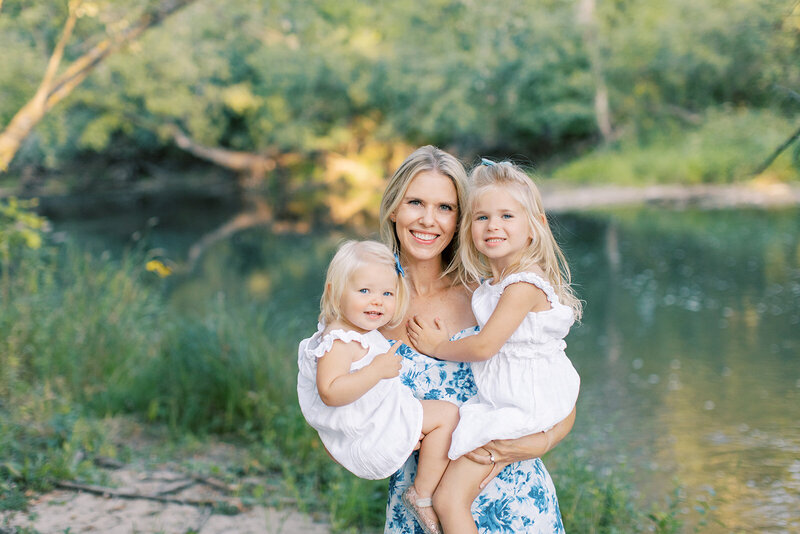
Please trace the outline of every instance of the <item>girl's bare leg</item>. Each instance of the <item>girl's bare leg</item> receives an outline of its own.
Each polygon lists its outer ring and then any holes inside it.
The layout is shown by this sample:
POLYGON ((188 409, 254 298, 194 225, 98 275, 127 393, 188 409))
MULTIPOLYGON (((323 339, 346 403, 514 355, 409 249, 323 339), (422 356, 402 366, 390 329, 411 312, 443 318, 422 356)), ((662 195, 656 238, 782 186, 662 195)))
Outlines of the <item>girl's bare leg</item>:
POLYGON ((450 445, 452 433, 458 421, 458 407, 451 403, 445 401, 431 400, 423 400, 423 420, 422 431, 425 435, 420 447, 417 474, 414 483, 419 498, 428 498, 432 496, 449 463, 447 455, 450 445))
POLYGON ((413 485, 407 489, 402 498, 403 501, 424 531, 429 534, 441 534, 438 518, 432 506, 431 498, 449 462, 447 455, 450 445, 451 435, 458 421, 458 408, 454 405, 445 401, 423 400, 423 420, 422 431, 424 435, 420 447, 417 474, 413 485))
MULTIPOLYGON (((477 534, 478 530, 471 514, 471 505, 482 489, 478 486, 490 472, 493 466, 474 462, 466 457, 462 457, 450 463, 434 494, 433 504, 445 534, 477 534)), ((502 468, 508 464, 501 464, 502 468)))

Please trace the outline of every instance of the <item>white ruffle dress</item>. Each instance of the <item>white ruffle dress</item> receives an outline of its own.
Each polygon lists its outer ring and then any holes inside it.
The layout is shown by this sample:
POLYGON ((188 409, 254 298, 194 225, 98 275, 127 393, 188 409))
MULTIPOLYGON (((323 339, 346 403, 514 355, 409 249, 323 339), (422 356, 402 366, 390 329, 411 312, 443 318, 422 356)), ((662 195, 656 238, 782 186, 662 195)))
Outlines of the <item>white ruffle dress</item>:
POLYGON ((403 385, 399 377, 381 380, 361 397, 350 404, 337 407, 328 406, 321 400, 316 384, 317 360, 330 351, 336 339, 348 343, 358 343, 369 352, 350 366, 351 372, 366 366, 379 354, 387 352, 392 346, 376 329, 364 334, 337 329, 322 336, 325 326, 320 324, 316 333, 300 343, 298 353, 298 398, 302 413, 309 424, 317 430, 326 448, 339 463, 358 477, 368 479, 382 479, 388 477, 403 465, 419 441, 423 415, 422 406, 408 387, 403 385))
POLYGON ((472 309, 480 327, 484 327, 496 307, 504 289, 511 284, 521 282, 530 283, 544 291, 551 306, 549 310, 529 313, 496 355, 485 361, 471 363, 478 394, 460 407, 460 420, 453 434, 448 458, 455 459, 495 439, 512 439, 547 430, 570 414, 576 402, 581 380, 564 351, 566 344, 564 340, 574 320, 572 309, 561 303, 551 284, 534 272, 513 273, 495 285, 485 280, 472 295, 472 309))

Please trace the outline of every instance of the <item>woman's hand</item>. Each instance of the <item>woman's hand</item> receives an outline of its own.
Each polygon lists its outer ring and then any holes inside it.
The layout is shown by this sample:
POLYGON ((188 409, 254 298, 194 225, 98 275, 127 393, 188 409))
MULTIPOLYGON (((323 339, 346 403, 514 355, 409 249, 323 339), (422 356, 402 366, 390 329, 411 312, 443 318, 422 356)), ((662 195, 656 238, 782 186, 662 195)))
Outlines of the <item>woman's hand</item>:
POLYGON ((450 336, 444 322, 438 317, 431 323, 415 315, 407 324, 407 332, 409 339, 416 350, 422 354, 436 357, 436 349, 440 344, 448 341, 450 336))
POLYGON ((574 407, 572 412, 564 419, 546 432, 542 432, 514 439, 500 440, 493 440, 482 447, 468 453, 464 456, 477 463, 487 465, 493 465, 492 469, 485 479, 480 484, 481 489, 507 465, 516 462, 540 457, 550 450, 570 432, 575 420, 576 410, 574 407))

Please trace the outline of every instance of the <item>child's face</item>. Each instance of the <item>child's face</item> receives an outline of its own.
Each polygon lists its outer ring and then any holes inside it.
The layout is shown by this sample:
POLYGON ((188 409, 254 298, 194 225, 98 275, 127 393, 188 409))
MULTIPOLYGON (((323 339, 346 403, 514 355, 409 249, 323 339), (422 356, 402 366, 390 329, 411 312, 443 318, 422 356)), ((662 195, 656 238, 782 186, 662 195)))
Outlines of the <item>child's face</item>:
POLYGON ((475 200, 471 224, 472 239, 478 251, 487 257, 491 265, 501 270, 513 263, 530 243, 532 239, 526 214, 522 206, 514 197, 511 189, 503 187, 490 187, 481 193, 475 200))
POLYGON ((395 311, 397 286, 398 282, 395 269, 384 264, 372 263, 365 263, 355 270, 344 289, 341 300, 341 310, 344 320, 350 324, 354 329, 363 333, 382 327, 391 320, 395 311))

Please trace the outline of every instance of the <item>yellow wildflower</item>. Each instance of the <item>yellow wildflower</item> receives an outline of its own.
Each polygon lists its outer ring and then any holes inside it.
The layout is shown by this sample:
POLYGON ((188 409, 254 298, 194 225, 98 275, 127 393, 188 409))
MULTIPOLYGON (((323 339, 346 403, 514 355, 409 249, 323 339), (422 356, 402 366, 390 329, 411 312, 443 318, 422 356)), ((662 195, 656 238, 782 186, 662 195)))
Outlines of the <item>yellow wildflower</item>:
POLYGON ((173 272, 171 268, 159 260, 155 259, 146 262, 146 270, 152 272, 156 273, 159 277, 164 278, 168 276, 173 272))

